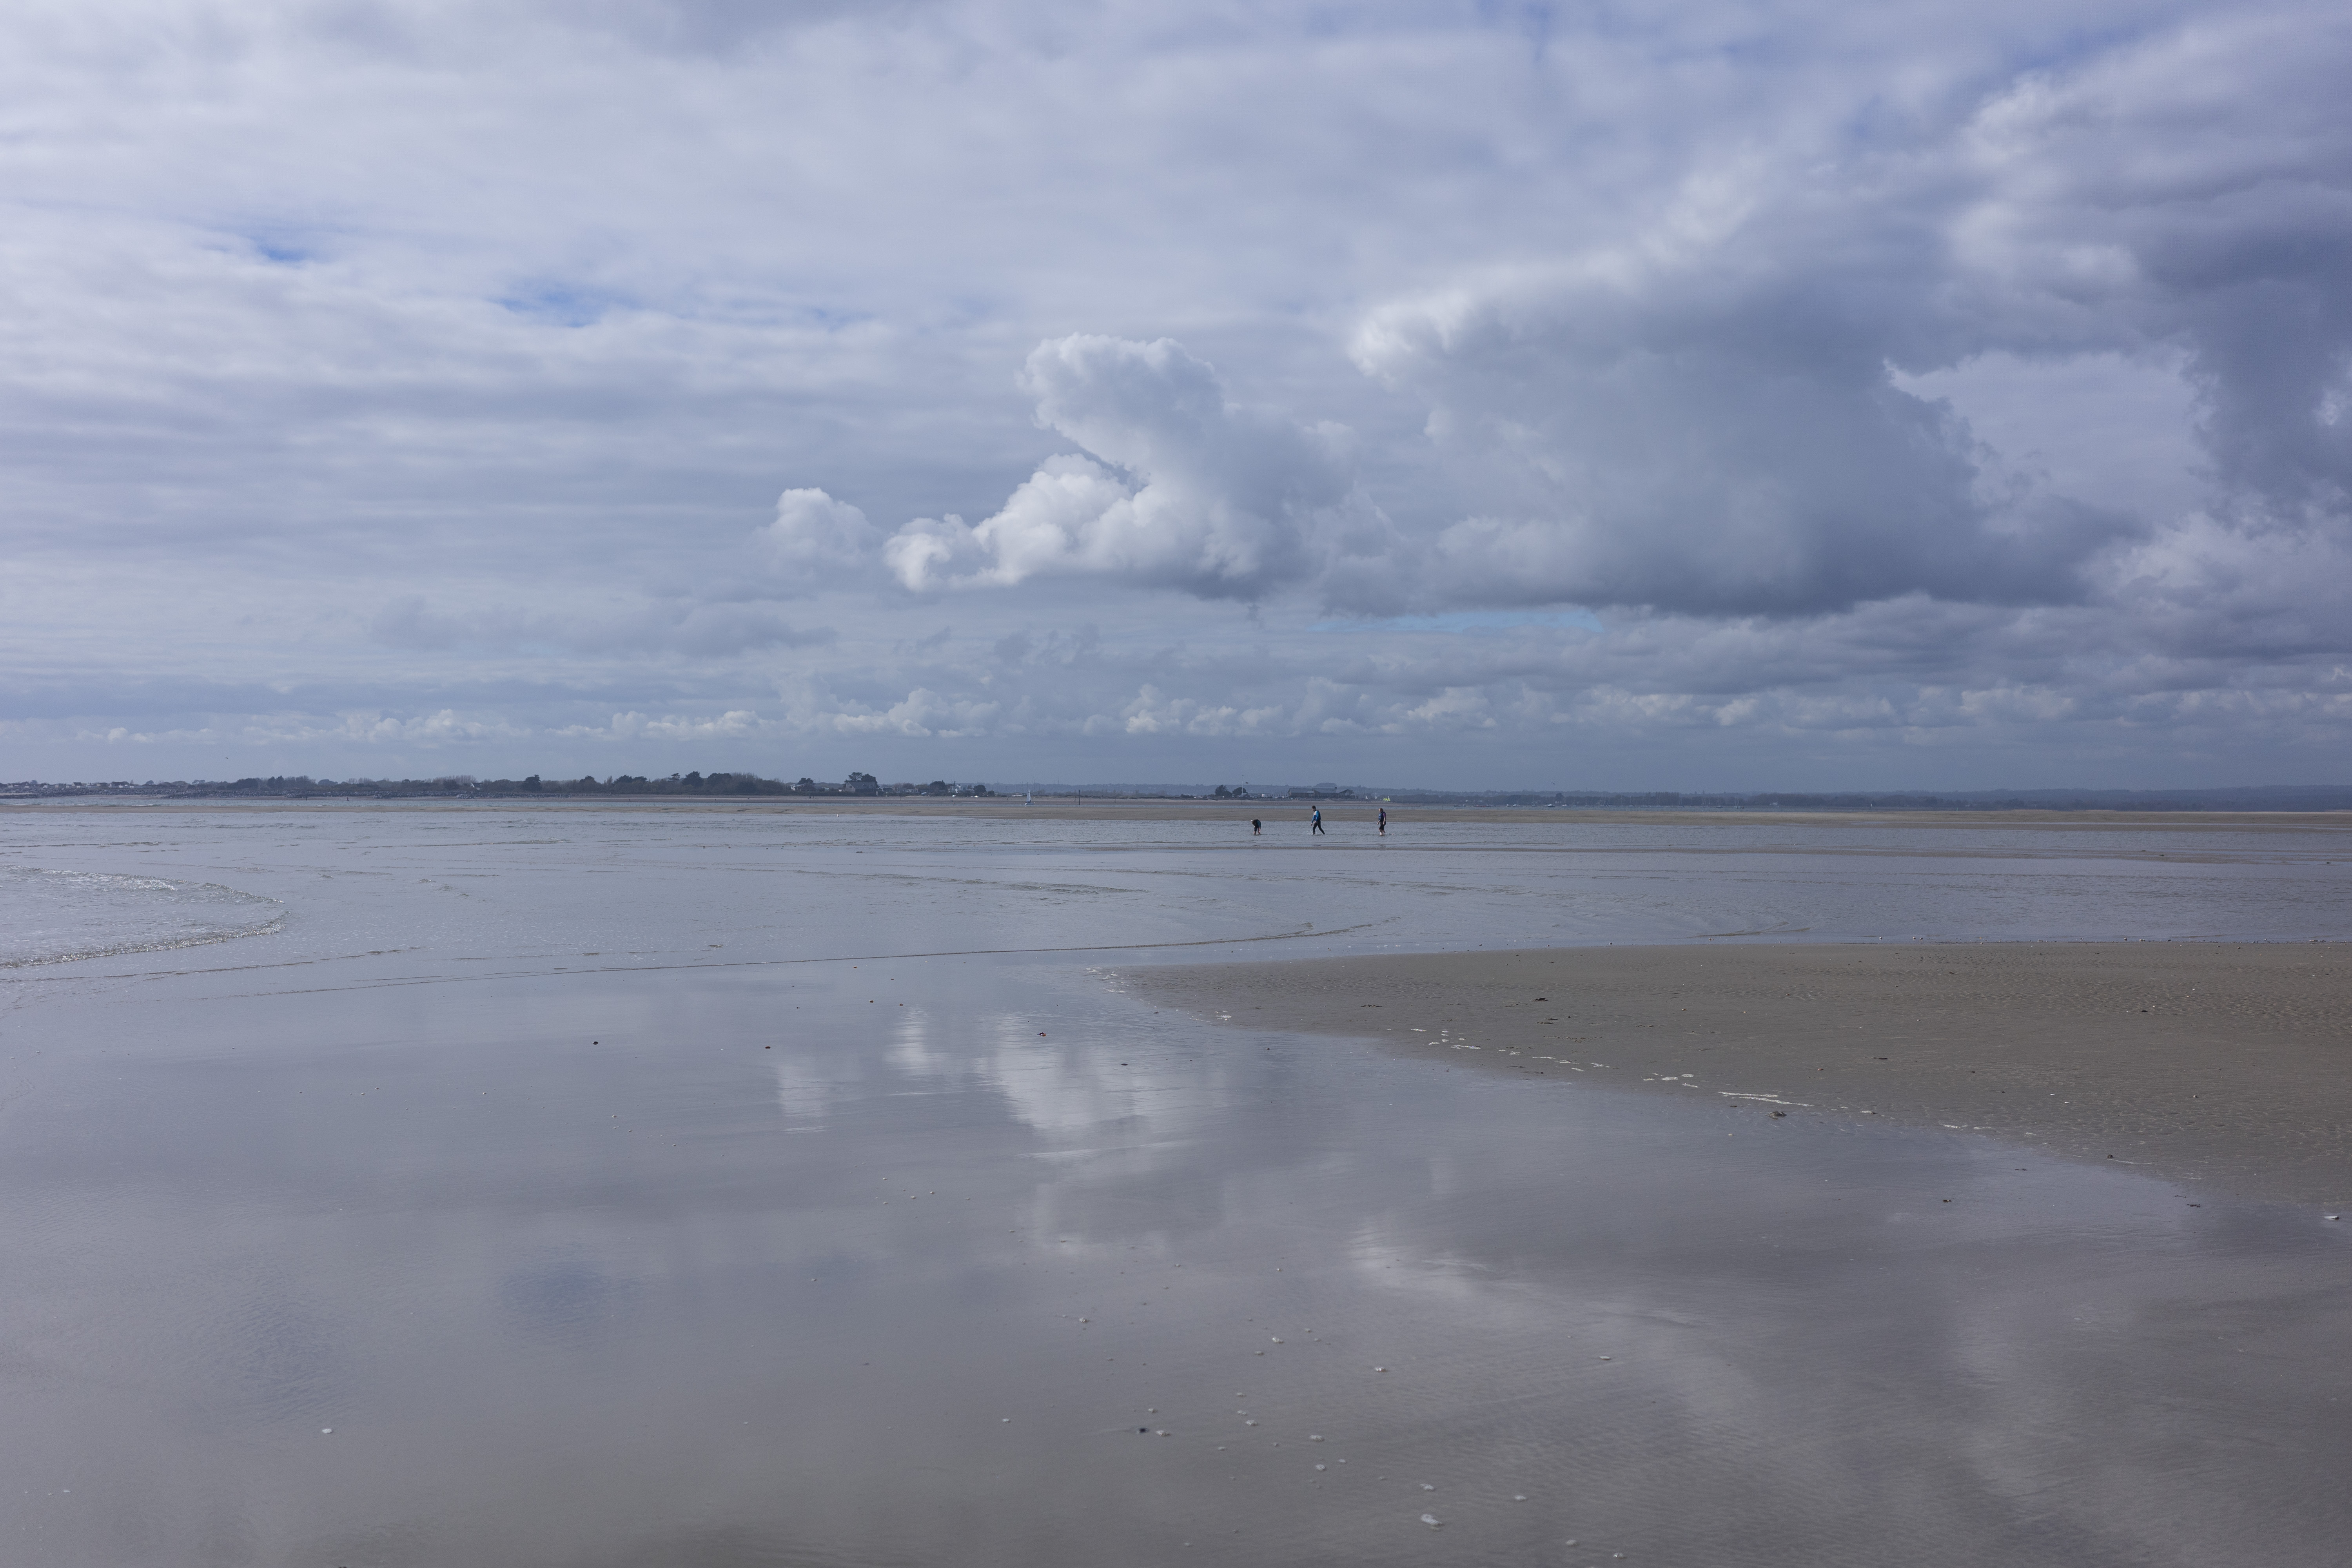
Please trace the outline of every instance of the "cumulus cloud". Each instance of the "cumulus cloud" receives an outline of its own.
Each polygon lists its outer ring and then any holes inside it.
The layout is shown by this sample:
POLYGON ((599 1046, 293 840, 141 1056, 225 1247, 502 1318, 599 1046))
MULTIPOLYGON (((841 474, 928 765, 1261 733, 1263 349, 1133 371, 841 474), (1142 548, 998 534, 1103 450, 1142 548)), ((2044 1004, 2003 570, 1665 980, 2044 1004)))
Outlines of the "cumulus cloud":
POLYGON ((1362 366, 1429 402, 1433 435, 1485 472, 1475 481, 1496 508, 1448 525, 1412 564, 1423 601, 1442 605, 1641 605, 1711 614, 1812 614, 1916 591, 1962 601, 2017 604, 2079 599, 2087 589, 2082 568, 2104 547, 2141 531, 2132 520, 2058 496, 2011 494, 1959 416, 1893 384, 1887 360, 1896 323, 1872 321, 1853 305, 1853 279, 1821 279, 1809 247, 1769 261, 1735 236, 1701 260, 1622 270, 1596 262, 1564 279, 1465 290, 1383 308, 1358 336, 1362 366))
POLYGON ((768 563, 793 587, 812 591, 832 575, 855 571, 870 563, 884 537, 858 507, 835 500, 820 489, 787 489, 777 500, 774 520, 761 531, 756 542, 768 563))
POLYGON ((838 734, 890 736, 914 738, 960 738, 988 734, 1002 706, 996 702, 946 696, 919 686, 901 700, 879 710, 840 710, 823 716, 820 726, 838 734))
POLYGON ((1255 599, 1303 580, 1336 543, 1380 526, 1355 486, 1348 430, 1333 424, 1302 426, 1277 415, 1233 404, 1213 367, 1167 338, 1145 342, 1075 334, 1042 343, 1028 356, 1022 384, 1037 401, 1037 420, 1092 453, 1048 459, 994 514, 974 526, 955 516, 909 522, 883 550, 893 573, 908 589, 1013 585, 1038 576, 1097 577, 1213 598, 1255 599))
POLYGON ((1959 151, 1984 190, 1951 230, 1960 262, 1984 279, 2008 335, 2051 350, 2076 342, 2176 341, 2189 352, 2189 374, 2205 400, 2204 434, 2224 493, 2284 522, 2325 516, 2345 522, 2352 498, 2352 118, 2343 113, 2340 86, 2352 64, 2352 21, 2284 8, 2216 15, 2120 47, 2067 74, 2034 74, 1993 99, 1968 127, 1959 151))
POLYGON ((2345 29, 2255 15, 2174 30, 1924 116, 1892 144, 1742 146, 1701 157, 1628 231, 1558 260, 1485 271, 1373 308, 1350 345, 1359 369, 1422 405, 1462 510, 1399 530, 1366 500, 1340 427, 1303 426, 1235 407, 1209 367, 1174 344, 1074 336, 1040 345, 1024 377, 1044 423, 1088 453, 1049 459, 986 521, 919 520, 883 546, 894 574, 908 588, 1003 586, 1063 574, 1252 600, 1295 588, 1353 612, 1571 604, 1712 615, 1816 616, 1903 595, 2011 606, 2087 602, 2154 532, 2178 530, 2199 497, 2069 493, 2022 451, 2001 451, 1922 380, 1995 354, 2042 366, 2120 355, 2196 388, 2217 503, 2238 529, 2339 525, 2352 489, 2352 135, 2324 88, 2352 54, 2345 29))
POLYGON ((730 710, 716 715, 669 714, 651 716, 636 711, 615 713, 606 726, 576 726, 561 732, 566 735, 621 740, 703 741, 740 739, 757 734, 764 725, 758 713, 750 710, 730 710))
POLYGON ((1704 615, 1816 615, 1906 594, 2005 606, 2085 602, 2132 575, 2133 547, 2162 530, 2174 556, 2200 531, 2182 522, 2200 498, 2176 494, 2168 515, 2134 515, 2095 496, 2060 494, 1984 441, 1953 405, 1906 387, 1906 379, 1997 353, 2048 363, 2118 353, 2185 368, 2201 399, 2216 504, 2238 531, 2352 524, 2352 125, 2324 86, 2352 66, 2352 29, 2259 14, 2215 20, 2125 47, 2070 72, 2033 72, 1895 152, 1864 146, 1810 160, 1741 158, 1696 171, 1643 227, 1565 261, 1466 281, 1378 308, 1359 329, 1353 353, 1363 370, 1417 397, 1477 508, 1394 563, 1423 604, 1637 605, 1704 615))

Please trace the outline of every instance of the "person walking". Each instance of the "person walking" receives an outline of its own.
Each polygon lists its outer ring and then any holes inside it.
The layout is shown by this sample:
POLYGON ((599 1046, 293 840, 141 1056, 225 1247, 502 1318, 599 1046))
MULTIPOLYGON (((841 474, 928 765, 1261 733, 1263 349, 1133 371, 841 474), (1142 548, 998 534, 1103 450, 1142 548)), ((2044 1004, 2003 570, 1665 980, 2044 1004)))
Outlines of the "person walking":
POLYGON ((1387 815, 1384 806, 1379 812, 1378 821, 1380 836, 1385 837, 1387 815))
POLYGON ((1319 805, 1313 809, 1310 819, 1313 835, 1322 835, 1326 832, 1322 821, 1322 816, 1319 805))

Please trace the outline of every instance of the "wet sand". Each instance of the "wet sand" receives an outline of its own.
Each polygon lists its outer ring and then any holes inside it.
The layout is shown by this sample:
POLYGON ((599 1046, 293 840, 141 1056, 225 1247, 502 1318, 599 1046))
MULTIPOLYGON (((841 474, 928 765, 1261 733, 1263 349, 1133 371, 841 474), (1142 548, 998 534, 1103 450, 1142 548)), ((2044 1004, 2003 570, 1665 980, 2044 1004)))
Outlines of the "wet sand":
MULTIPOLYGON (((1832 961, 1872 936, 2231 935, 2255 966, 2336 961, 2299 939, 2352 931, 2352 875, 2324 836, 1501 827, 1474 813, 1381 849, 1361 826, 1253 843, 1244 822, 963 822, 881 807, 738 814, 686 804, 657 811, 467 806, 0 813, 0 873, 94 890, 138 952, 43 963, 34 900, 0 898, 0 931, 30 959, 0 973, 1 1462, 9 1568, 245 1568, 251 1564, 1142 1564, 1840 1568, 2248 1568, 2337 1561, 2352 1533, 2350 1225, 2095 1163, 2023 1157, 2017 1140, 1892 1126, 1894 1105, 1788 1088, 1814 1065, 1883 1089, 1898 1052, 1859 1037, 1769 1075, 1716 1075, 1728 1018, 1660 1012, 1642 984, 1559 986, 1562 966, 1652 963, 1648 991, 1738 1014, 1738 987, 1697 985, 1720 964, 1767 965, 1750 994, 1867 992, 1832 961), (1341 1028, 1440 1044, 1434 1058, 1333 1037, 1232 1028, 1106 986, 1104 964, 1441 949, 1475 957, 1231 971, 1209 1010, 1255 981, 1341 1028), (274 911, 267 930, 185 951, 163 941, 188 895, 274 911), (1824 946, 1727 949, 1706 932, 1806 930, 1824 946), (1365 1008, 1364 984, 1499 968, 1365 1008), (1660 1060, 1586 1041, 1608 1010, 1660 1060), (1718 1088, 1814 1104, 1776 1118, 1718 1088)), ((2231 1037, 2295 1038, 2331 1027, 2332 994, 2267 972, 2200 999, 2231 1037)), ((1876 1017, 1917 1014, 1926 976, 1892 971, 1876 1017)), ((1887 943, 1851 967, 1995 954, 1887 943)), ((1942 1007, 1974 1018, 2015 963, 1942 1007)), ((2127 967, 2216 953, 2130 942, 2127 967)))
POLYGON ((2128 942, 1608 948, 1349 957, 1129 970, 1122 983, 1144 997, 1251 1028, 1371 1037, 1392 1048, 1508 1073, 1560 1078, 1782 1113, 1968 1129, 2019 1140, 2072 1158, 2120 1163, 2257 1198, 2329 1205, 2352 1203, 2352 944, 2128 942))

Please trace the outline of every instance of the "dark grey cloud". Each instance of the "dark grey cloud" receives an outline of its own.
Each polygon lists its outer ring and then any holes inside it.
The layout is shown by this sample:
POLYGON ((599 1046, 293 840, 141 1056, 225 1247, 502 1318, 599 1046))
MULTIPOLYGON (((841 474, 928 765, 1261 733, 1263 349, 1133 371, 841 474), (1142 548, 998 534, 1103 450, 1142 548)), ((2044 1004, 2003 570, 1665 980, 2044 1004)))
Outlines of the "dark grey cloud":
POLYGON ((1990 605, 2079 602, 2099 595, 2102 563, 2201 504, 2242 528, 2346 525, 2352 426, 2343 416, 2352 311, 2352 125, 2324 86, 2352 61, 2345 28, 2275 15, 2216 21, 2126 45, 2073 71, 2032 72, 1905 143, 1802 167, 1754 170, 1754 184, 1696 191, 1644 231, 1536 275, 1461 285, 1374 312, 1357 342, 1364 367, 1423 395, 1438 441, 1455 447, 1495 509, 1440 536, 1434 592, 1466 602, 1569 600, 1721 613, 1809 614, 1906 593, 1990 605), (2100 350, 2151 353, 2177 348, 2202 402, 2212 490, 2176 497, 2171 516, 2130 516, 2095 496, 2051 494, 2005 465, 1951 407, 1905 391, 1896 373, 1943 370, 1995 352, 2054 362, 2100 350))
POLYGON ((2252 12, 2216 18, 2118 51, 2064 81, 2037 82, 2007 95, 1981 118, 1978 139, 2018 229, 2010 248, 2044 290, 2083 316, 2185 344, 2190 377, 2205 400, 2204 433, 2225 498, 2280 521, 2346 521, 2352 494, 2352 421, 2345 417, 2352 363, 2352 125, 2334 88, 2352 60, 2352 28, 2341 16, 2252 12))
MULTIPOLYGON (((1916 592, 1949 600, 2016 605, 2078 600, 2089 591, 2084 568, 2105 548, 2146 531, 2136 520, 2070 498, 2014 492, 1959 416, 1893 384, 1889 331, 1841 308, 1855 287, 1845 279, 1767 278, 1592 280, 1391 308, 1368 327, 1358 351, 1367 368, 1427 398, 1434 436, 1468 467, 1492 508, 1446 527, 1415 562, 1414 601, 1438 605, 1638 605, 1705 613, 1809 615, 1916 592)), ((1726 268, 1752 272, 1757 258, 1734 242, 1726 268)))

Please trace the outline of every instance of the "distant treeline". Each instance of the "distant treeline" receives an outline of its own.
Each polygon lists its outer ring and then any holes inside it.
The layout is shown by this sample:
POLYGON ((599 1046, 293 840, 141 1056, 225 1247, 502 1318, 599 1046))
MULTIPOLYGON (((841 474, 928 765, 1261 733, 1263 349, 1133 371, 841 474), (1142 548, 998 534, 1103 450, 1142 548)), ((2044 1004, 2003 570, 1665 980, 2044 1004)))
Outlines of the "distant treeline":
MULTIPOLYGON (((1287 799, 1433 805, 1595 809, 1788 812, 2009 810, 2194 812, 2352 810, 2352 785, 2231 787, 2204 790, 2051 790, 1957 792, 1732 793, 1510 791, 1455 792, 1358 786, 1192 786, 1038 784, 1037 799, 1222 799, 1254 805, 1287 799)), ((233 781, 121 781, 0 784, 0 797, 36 798, 110 795, 216 798, 403 798, 689 796, 786 796, 808 798, 995 797, 999 792, 979 783, 882 783, 872 773, 853 773, 838 782, 785 781, 750 773, 690 773, 656 777, 622 773, 607 777, 491 779, 453 774, 426 780, 316 779, 306 776, 250 777, 233 781)))
POLYGON ((851 798, 893 796, 987 797, 993 793, 984 784, 947 782, 881 784, 872 773, 854 773, 839 782, 821 782, 806 777, 789 783, 748 773, 689 773, 664 777, 616 774, 601 781, 592 774, 571 780, 551 780, 535 773, 520 779, 479 780, 470 775, 451 775, 428 780, 319 779, 300 775, 245 778, 231 782, 204 780, 52 784, 32 781, 0 785, 0 795, 27 796, 107 795, 188 797, 371 798, 438 798, 499 796, 779 795, 851 798))

